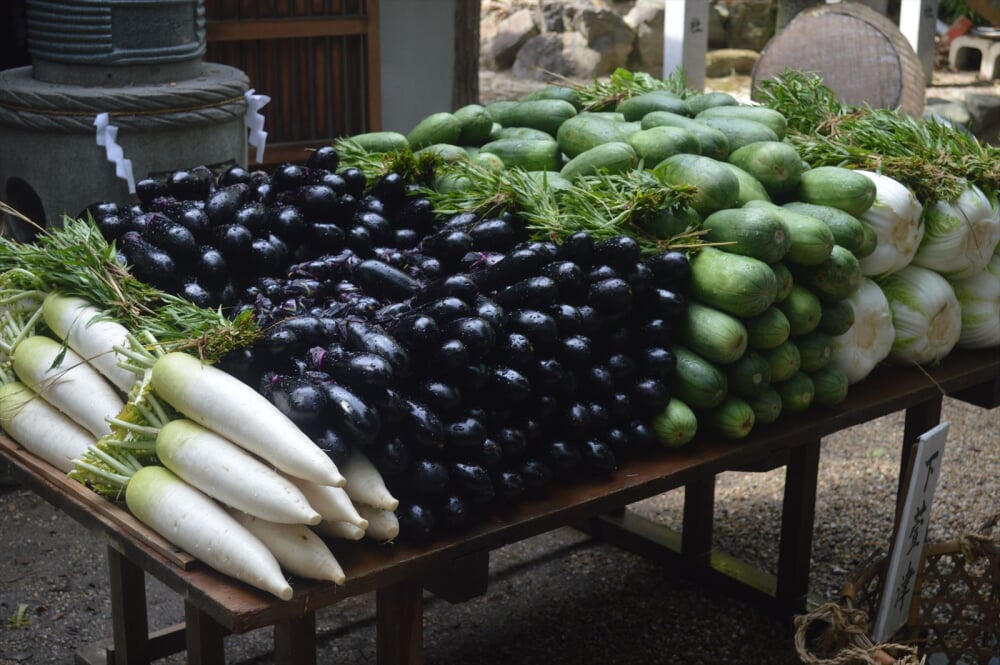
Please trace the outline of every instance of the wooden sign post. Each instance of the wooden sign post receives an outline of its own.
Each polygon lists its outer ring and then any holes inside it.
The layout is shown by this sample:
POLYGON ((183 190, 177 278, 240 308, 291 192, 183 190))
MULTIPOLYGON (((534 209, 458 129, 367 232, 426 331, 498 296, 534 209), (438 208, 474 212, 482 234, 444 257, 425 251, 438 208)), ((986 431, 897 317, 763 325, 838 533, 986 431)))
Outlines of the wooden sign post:
POLYGON ((891 548, 880 601, 873 628, 872 640, 877 643, 887 641, 906 622, 914 593, 917 572, 920 566, 923 547, 927 537, 933 499, 940 470, 949 423, 943 422, 919 437, 917 444, 914 448, 914 463, 911 470, 904 505, 899 517, 894 541, 891 548))

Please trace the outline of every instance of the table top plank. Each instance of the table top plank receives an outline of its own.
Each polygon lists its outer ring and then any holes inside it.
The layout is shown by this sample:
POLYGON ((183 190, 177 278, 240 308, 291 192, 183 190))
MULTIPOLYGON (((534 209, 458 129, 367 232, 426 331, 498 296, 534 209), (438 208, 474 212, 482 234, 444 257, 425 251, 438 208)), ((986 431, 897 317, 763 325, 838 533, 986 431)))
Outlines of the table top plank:
POLYGON ((985 352, 954 352, 936 368, 880 367, 863 382, 852 387, 846 400, 832 409, 815 408, 753 431, 744 441, 727 441, 699 435, 689 446, 625 460, 612 477, 557 484, 545 493, 492 512, 489 519, 456 534, 440 536, 428 544, 329 541, 348 578, 343 586, 308 580, 294 580, 295 596, 283 602, 220 574, 172 547, 118 505, 96 495, 0 434, 0 456, 7 457, 26 485, 89 528, 103 534, 113 546, 230 631, 240 633, 312 612, 352 596, 431 575, 456 558, 477 551, 489 550, 580 521, 787 450, 847 428, 945 395, 982 386, 986 394, 995 394, 1000 377, 1000 353, 992 349, 985 352))

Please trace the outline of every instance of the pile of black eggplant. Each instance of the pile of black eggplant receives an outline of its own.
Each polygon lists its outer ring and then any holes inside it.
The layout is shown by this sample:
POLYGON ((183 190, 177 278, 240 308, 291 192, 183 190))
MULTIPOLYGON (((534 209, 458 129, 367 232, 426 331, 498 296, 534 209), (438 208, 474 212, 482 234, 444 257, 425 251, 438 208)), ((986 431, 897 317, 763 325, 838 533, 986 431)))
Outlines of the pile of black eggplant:
POLYGON ((686 312, 687 258, 678 250, 642 257, 636 240, 624 235, 597 240, 582 231, 554 242, 533 240, 515 214, 484 217, 468 212, 441 219, 419 188, 392 172, 370 183, 358 169, 339 169, 335 150, 317 150, 305 164, 286 164, 269 173, 232 168, 217 177, 200 167, 140 182, 140 204, 129 208, 99 202, 87 210, 138 277, 204 305, 236 313, 251 309, 265 332, 258 344, 225 357, 219 365, 261 390, 340 464, 357 449, 370 457, 399 501, 400 536, 417 541, 466 527, 558 482, 609 476, 626 455, 646 453, 659 447, 649 421, 670 402, 667 387, 676 362, 668 347, 686 312))

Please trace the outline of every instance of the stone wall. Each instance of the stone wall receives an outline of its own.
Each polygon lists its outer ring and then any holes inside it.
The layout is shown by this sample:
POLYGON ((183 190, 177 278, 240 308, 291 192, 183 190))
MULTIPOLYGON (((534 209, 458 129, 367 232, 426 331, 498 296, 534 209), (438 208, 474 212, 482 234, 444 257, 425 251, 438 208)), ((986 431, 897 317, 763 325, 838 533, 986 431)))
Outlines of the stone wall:
MULTIPOLYGON (((608 75, 618 67, 659 74, 663 70, 664 0, 483 0, 482 9, 480 60, 481 68, 494 71, 509 71, 516 77, 541 81, 561 77, 588 80, 608 75)), ((738 51, 739 62, 753 64, 752 54, 759 52, 774 33, 777 0, 710 0, 708 46, 712 49, 738 51)))

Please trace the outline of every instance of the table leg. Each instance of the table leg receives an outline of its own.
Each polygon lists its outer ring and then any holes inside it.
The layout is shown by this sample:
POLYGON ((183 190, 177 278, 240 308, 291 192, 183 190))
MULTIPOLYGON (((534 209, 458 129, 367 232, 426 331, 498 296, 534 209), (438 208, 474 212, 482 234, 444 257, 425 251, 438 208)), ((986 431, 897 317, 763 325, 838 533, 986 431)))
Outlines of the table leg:
POLYGON ((793 615, 806 609, 809 587, 809 576, 820 453, 820 439, 797 447, 792 450, 786 467, 779 548, 778 571, 775 590, 775 599, 778 611, 793 615))
POLYGON ((690 564, 706 567, 710 566, 714 523, 715 475, 685 485, 684 490, 683 519, 681 550, 681 556, 690 564))
POLYGON ((376 660, 378 665, 420 665, 424 662, 422 614, 423 606, 422 585, 412 582, 404 581, 376 591, 376 660))
POLYGON ((144 571, 113 547, 108 545, 109 579, 113 635, 113 662, 117 665, 135 665, 148 663, 150 659, 148 648, 148 626, 144 571))
POLYGON ((275 662, 284 665, 316 665, 317 660, 316 643, 316 621, 314 612, 309 612, 300 617, 277 623, 274 629, 275 662))
POLYGON ((940 395, 927 401, 909 408, 905 412, 903 443, 900 462, 900 471, 898 477, 897 504, 897 515, 902 506, 902 500, 906 491, 906 485, 910 472, 911 458, 919 437, 926 432, 939 424, 941 416, 943 397, 940 395))
POLYGON ((224 639, 225 632, 222 626, 191 603, 185 601, 185 615, 187 654, 187 665, 220 665, 225 662, 224 639))

